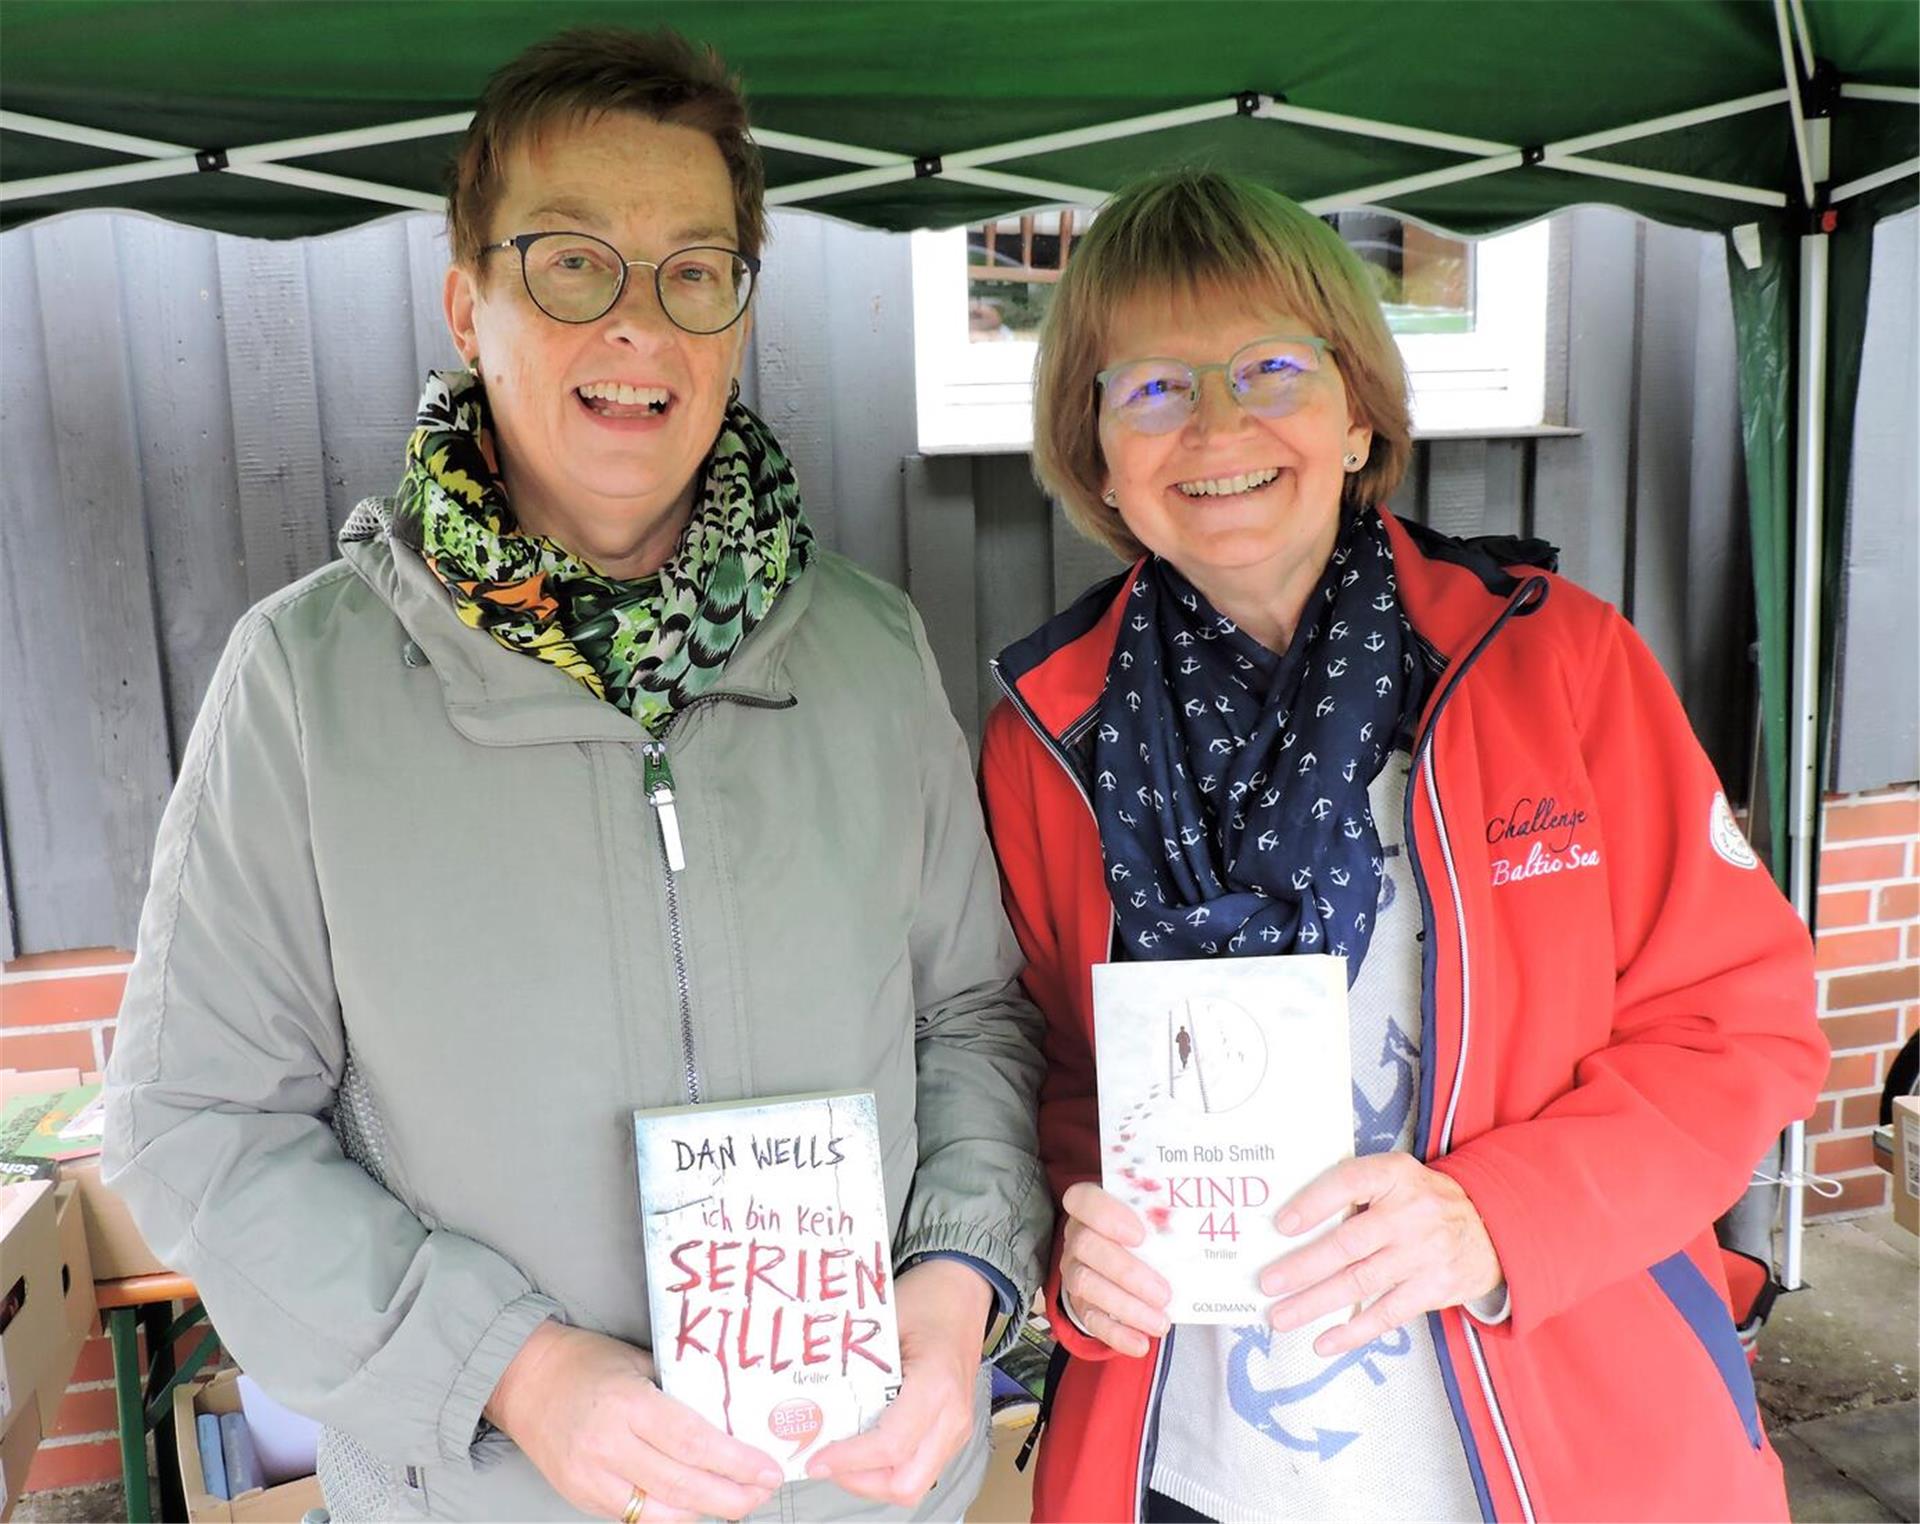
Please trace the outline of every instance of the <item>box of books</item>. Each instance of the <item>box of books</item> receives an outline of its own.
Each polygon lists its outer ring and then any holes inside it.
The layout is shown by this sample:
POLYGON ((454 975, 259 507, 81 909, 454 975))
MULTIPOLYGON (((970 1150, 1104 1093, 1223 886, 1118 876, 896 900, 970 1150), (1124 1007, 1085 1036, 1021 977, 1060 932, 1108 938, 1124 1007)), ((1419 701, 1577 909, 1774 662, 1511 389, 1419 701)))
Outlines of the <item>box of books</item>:
POLYGON ((310 1475, 266 1487, 261 1464, 242 1406, 238 1371, 229 1369, 182 1384, 174 1392, 175 1448, 188 1519, 194 1524, 216 1521, 235 1524, 298 1524, 308 1510, 325 1506, 317 1477, 310 1475))
POLYGON ((101 1280, 164 1272, 169 1268, 146 1246, 125 1204, 104 1186, 100 1176, 99 1075, 69 1070, 0 1070, 0 1116, 12 1115, 12 1133, 27 1145, 23 1153, 7 1153, 8 1127, 0 1122, 0 1179, 53 1178, 72 1182, 77 1189, 94 1278, 101 1280), (37 1134, 49 1141, 33 1142, 37 1134))
POLYGON ((20 1411, 34 1406, 41 1387, 51 1379, 67 1346, 67 1318, 55 1190, 51 1182, 37 1181, 0 1189, 0 1429, 10 1428, 20 1411))
POLYGON ((1353 1151, 1353 1110, 1344 959, 1303 955, 1109 964, 1093 968, 1097 1084, 1104 1188, 1137 1211, 1147 1230, 1138 1254, 1169 1280, 1174 1292, 1169 1315, 1175 1323, 1245 1324, 1259 1319, 1270 1301, 1256 1286, 1259 1270, 1313 1235, 1283 1238, 1274 1223, 1281 1205, 1300 1187, 1353 1151))
POLYGON ((801 1479, 815 1449, 868 1428, 898 1391, 900 1367, 887 1210, 875 1105, 870 1093, 812 1095, 634 1112, 636 1159, 657 1376, 664 1390, 726 1432, 771 1454, 790 1480, 801 1479))

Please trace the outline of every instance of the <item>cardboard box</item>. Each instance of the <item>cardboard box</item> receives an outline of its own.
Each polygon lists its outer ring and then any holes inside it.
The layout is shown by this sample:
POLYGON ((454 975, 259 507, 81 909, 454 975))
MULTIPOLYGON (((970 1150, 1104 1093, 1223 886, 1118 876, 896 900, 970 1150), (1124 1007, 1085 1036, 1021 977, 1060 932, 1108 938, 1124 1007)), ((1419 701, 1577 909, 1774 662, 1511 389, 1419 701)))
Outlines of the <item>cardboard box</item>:
POLYGON ((1899 1096, 1893 1102, 1894 1141, 1892 1179, 1893 1185, 1893 1214, 1896 1222, 1910 1233, 1920 1234, 1920 1096, 1899 1096))
POLYGON ((61 1281, 61 1259, 55 1190, 49 1182, 36 1182, 0 1188, 0 1310, 0 1421, 0 1426, 10 1426, 22 1407, 33 1407, 36 1394, 67 1347, 65 1291, 61 1281))
POLYGON ((965 1516, 966 1524, 1025 1524, 1033 1513, 1034 1462, 1030 1459, 1027 1471, 1018 1471, 1015 1460, 1030 1434, 1036 1411, 1030 1407, 995 1416, 989 1432, 990 1456, 981 1487, 965 1516))
POLYGON ((83 1346, 97 1329, 97 1314, 82 1204, 76 1185, 63 1180, 55 1187, 56 1221, 61 1261, 61 1284, 64 1294, 64 1343, 39 1386, 42 1431, 50 1435, 56 1426, 58 1410, 83 1346))
MULTIPOLYGON (((80 1197, 93 1279, 102 1280, 165 1272, 170 1269, 153 1254, 141 1237, 125 1204, 102 1185, 98 1157, 66 1162, 60 1168, 60 1180, 75 1182, 80 1197)), ((38 1094, 93 1082, 100 1077, 73 1069, 32 1071, 0 1070, 0 1102, 19 1094, 38 1094)))
POLYGON ((174 1393, 175 1445, 188 1517, 192 1524, 208 1521, 232 1521, 236 1524, 298 1524, 307 1510, 325 1507, 317 1477, 306 1477, 269 1488, 256 1489, 228 1502, 217 1498, 207 1491, 198 1448, 196 1420, 197 1414, 239 1412, 242 1406, 237 1384, 238 1371, 229 1369, 178 1387, 174 1393))
POLYGON ((26 1481, 33 1457, 44 1437, 37 1403, 27 1402, 0 1434, 0 1522, 10 1518, 26 1481))

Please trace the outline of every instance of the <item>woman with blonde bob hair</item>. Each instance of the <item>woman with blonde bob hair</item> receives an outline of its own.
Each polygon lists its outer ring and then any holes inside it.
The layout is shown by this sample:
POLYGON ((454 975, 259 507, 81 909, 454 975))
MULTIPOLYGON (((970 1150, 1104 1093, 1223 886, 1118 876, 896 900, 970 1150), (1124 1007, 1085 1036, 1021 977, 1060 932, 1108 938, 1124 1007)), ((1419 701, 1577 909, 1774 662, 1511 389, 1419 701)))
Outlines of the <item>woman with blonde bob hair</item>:
MULTIPOLYGON (((1711 1228, 1774 1133, 1810 1109, 1825 1070, 1806 933, 1749 848, 1660 668, 1618 612, 1551 573, 1552 551, 1533 542, 1449 540, 1384 509, 1411 453, 1404 367, 1362 268, 1329 227, 1277 194, 1222 174, 1180 171, 1119 193, 1077 247, 1046 321, 1036 384, 1035 466, 1077 527, 1133 563, 998 658, 1006 697, 987 724, 981 775, 1008 908, 1048 1030, 1039 1147, 1062 1211, 1046 1292, 1060 1346, 1036 1488, 1036 1518, 1785 1518, 1781 1469, 1761 1430, 1711 1228), (1345 959, 1355 1152, 1272 1209, 1289 1251, 1246 1272, 1251 1326, 1170 1325, 1171 1286, 1135 1253, 1149 1230, 1133 1206, 1102 1190, 1090 968, 1103 962, 1329 954, 1345 959)), ((1155 1232, 1202 1231, 1168 1186, 1142 1181, 1155 1232)))

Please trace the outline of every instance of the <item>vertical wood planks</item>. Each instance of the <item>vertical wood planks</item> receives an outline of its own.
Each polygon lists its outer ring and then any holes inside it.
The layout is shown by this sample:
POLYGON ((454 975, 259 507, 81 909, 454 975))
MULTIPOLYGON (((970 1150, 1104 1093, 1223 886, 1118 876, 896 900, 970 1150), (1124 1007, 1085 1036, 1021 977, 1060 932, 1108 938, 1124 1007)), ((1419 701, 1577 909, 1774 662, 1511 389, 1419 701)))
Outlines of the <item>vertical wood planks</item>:
POLYGON ((1053 611, 1053 550, 1048 502, 1034 483, 1026 455, 974 456, 973 491, 975 504, 978 719, 983 728, 985 717, 1001 696, 988 665, 1001 650, 1033 629, 1053 611))
POLYGON ((920 612, 950 705, 976 757, 980 738, 980 645, 976 609, 975 568, 975 508, 970 460, 964 456, 912 456, 905 461, 903 477, 907 557, 907 591, 920 612))
POLYGON ((218 245, 243 539, 249 599, 256 601, 325 562, 331 553, 322 461, 304 246, 221 236, 218 245))
POLYGON ((1568 423, 1584 431, 1577 438, 1541 440, 1536 451, 1535 534, 1562 547, 1562 571, 1602 598, 1619 603, 1625 586, 1625 525, 1629 494, 1627 467, 1633 429, 1632 362, 1635 319, 1636 236, 1634 219, 1606 209, 1580 208, 1569 214, 1571 240, 1567 395, 1568 423))
POLYGON ((0 235, 0 344, 0 423, 5 424, 6 468, 0 472, 0 689, 5 699, 5 724, 0 726, 0 803, 15 948, 30 951, 111 943, 116 903, 105 817, 107 781, 95 761, 83 659, 75 626, 81 615, 70 586, 65 503, 54 445, 55 424, 47 377, 45 339, 40 322, 35 240, 27 233, 0 235))
MULTIPOLYGON (((831 508, 839 547, 876 575, 899 585, 905 578, 905 548, 899 513, 899 462, 918 449, 910 236, 827 224, 821 225, 821 249, 829 306, 827 371, 807 384, 801 405, 831 430, 833 468, 831 508)), ((773 256, 777 260, 768 297, 774 299, 786 274, 778 260, 788 239, 788 222, 799 214, 778 214, 773 256)))
POLYGON ((1036 616, 1035 624, 1049 612, 1059 611, 1071 605, 1092 585, 1115 574, 1125 564, 1104 546, 1088 539, 1077 530, 1058 507, 1041 498, 1051 531, 1053 580, 1053 608, 1036 616))
POLYGON ((777 262, 755 302, 758 360, 759 412, 791 460, 810 522, 824 544, 838 549, 832 388, 829 283, 825 267, 825 224, 815 217, 782 218, 777 262))
MULTIPOLYGON (((1695 326, 1688 490, 1676 506, 1686 565, 1680 647, 1672 673, 1706 749, 1725 767, 1741 754, 1750 741, 1756 673, 1749 654, 1753 601, 1737 386, 1715 383, 1734 367, 1736 351, 1725 252, 1718 239, 1695 239, 1695 326)), ((1744 780, 1730 779, 1736 793, 1744 789, 1744 780)))
POLYGON ((445 323, 443 293, 450 256, 443 219, 432 216, 408 216, 399 223, 404 230, 409 299, 408 319, 412 345, 411 392, 408 419, 412 418, 411 403, 417 400, 429 370, 460 368, 463 363, 445 323))
POLYGON ((1920 755, 1920 705, 1916 704, 1913 653, 1920 648, 1920 605, 1913 594, 1920 579, 1920 514, 1915 505, 1915 415, 1920 396, 1920 322, 1916 315, 1916 264, 1920 262, 1920 212, 1909 211, 1876 227, 1854 436, 1854 471, 1849 502, 1845 592, 1848 635, 1837 654, 1837 688, 1842 698, 1835 726, 1837 740, 1832 787, 1848 790, 1874 787, 1912 776, 1920 755))
POLYGON ((1644 226, 1636 398, 1633 503, 1627 577, 1634 625, 1677 683, 1683 680, 1686 618, 1690 582, 1688 516, 1699 280, 1699 237, 1694 233, 1655 225, 1644 226))
POLYGON ((249 603, 240 523, 215 234, 144 218, 117 221, 121 276, 126 299, 129 364, 152 567, 152 575, 173 756, 178 758, 229 632, 249 603))
POLYGON ((1479 438, 1440 438, 1423 445, 1427 460, 1425 479, 1425 523, 1442 534, 1466 537, 1484 533, 1489 442, 1479 438))
POLYGON ((64 568, 42 565, 42 574, 64 574, 69 617, 64 636, 75 641, 81 659, 82 685, 62 696, 88 705, 93 762, 102 785, 102 823, 111 888, 107 914, 118 945, 128 945, 137 921, 154 833, 171 786, 172 770, 122 308, 114 218, 96 215, 55 220, 32 229, 55 464, 64 568))
POLYGON ((326 557, 333 556, 333 539, 354 506, 365 496, 391 493, 400 475, 403 451, 419 390, 412 345, 395 332, 397 315, 412 313, 411 271, 405 223, 387 219, 305 243, 312 351, 328 540, 326 557))

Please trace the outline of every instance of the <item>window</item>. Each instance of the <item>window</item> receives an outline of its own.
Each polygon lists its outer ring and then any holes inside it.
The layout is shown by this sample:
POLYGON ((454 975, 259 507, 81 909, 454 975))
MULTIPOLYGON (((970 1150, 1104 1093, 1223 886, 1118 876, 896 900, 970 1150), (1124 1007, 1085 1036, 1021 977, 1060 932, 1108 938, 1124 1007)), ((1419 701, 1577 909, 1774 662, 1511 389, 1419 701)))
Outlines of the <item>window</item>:
MULTIPOLYGON (((1385 213, 1352 211, 1328 218, 1368 267, 1410 372, 1418 433, 1496 432, 1540 426, 1544 414, 1549 230, 1545 222, 1474 243, 1462 242, 1385 213)), ((963 230, 912 234, 919 444, 924 453, 980 453, 1027 450, 1031 445, 1031 388, 1039 322, 1074 244, 1092 220, 1087 211, 1060 211, 1005 219, 963 230)))

